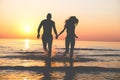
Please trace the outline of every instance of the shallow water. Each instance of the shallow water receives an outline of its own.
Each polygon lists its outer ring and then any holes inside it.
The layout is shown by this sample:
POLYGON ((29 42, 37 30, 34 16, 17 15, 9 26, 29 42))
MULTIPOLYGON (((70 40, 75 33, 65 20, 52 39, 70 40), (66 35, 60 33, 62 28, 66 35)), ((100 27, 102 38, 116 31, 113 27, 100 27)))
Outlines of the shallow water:
MULTIPOLYGON (((45 59, 45 54, 42 48, 42 44, 41 40, 17 39, 0 39, 0 80, 119 80, 120 78, 120 46, 120 42, 104 42, 84 41, 76 41, 76 44, 74 52, 74 61, 72 64, 73 66, 71 71, 71 69, 67 71, 68 70, 60 70, 65 67, 69 67, 70 65, 69 61, 63 59, 62 55, 65 50, 64 47, 64 41, 59 41, 61 40, 55 41, 53 43, 53 49, 52 57, 53 59, 51 63, 51 67, 61 67, 60 69, 49 71, 45 70, 41 71, 41 69, 45 67, 46 64, 45 59), (75 68, 78 67, 77 69, 75 68), (35 71, 34 69, 35 67, 35 71), (37 71, 36 69, 37 67, 37 71)), ((66 56, 69 57, 69 55, 66 56)))

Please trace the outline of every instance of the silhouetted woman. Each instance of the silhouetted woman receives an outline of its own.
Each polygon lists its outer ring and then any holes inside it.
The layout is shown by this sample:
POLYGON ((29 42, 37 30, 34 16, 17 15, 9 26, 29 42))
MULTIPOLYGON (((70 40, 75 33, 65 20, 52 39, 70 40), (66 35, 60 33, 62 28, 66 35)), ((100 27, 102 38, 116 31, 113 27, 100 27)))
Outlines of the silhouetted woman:
POLYGON ((69 45, 71 44, 70 54, 70 58, 72 58, 73 54, 73 51, 75 43, 75 38, 78 38, 75 33, 75 27, 78 23, 79 21, 75 16, 71 16, 70 18, 65 21, 65 25, 63 30, 61 31, 57 37, 57 39, 59 35, 60 36, 65 30, 66 29, 67 34, 65 42, 66 50, 63 56, 66 56, 66 52, 67 54, 69 50, 69 45))

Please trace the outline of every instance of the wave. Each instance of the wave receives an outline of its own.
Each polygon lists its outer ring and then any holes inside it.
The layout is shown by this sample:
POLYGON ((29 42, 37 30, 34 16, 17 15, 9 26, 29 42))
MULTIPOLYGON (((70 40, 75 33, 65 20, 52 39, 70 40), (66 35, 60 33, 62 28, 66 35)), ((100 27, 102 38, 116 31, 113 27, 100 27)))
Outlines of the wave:
POLYGON ((9 48, 11 47, 5 46, 0 46, 1 49, 5 48, 9 48))
POLYGON ((91 72, 118 72, 119 73, 120 72, 120 68, 106 68, 102 67, 90 66, 84 66, 70 67, 49 67, 51 68, 43 67, 35 66, 31 67, 17 66, 0 66, 0 70, 25 70, 29 71, 27 70, 32 71, 38 71, 36 72, 40 71, 38 72, 43 72, 47 71, 47 73, 49 68, 51 71, 71 71, 75 72, 73 71, 80 72, 84 72, 82 73, 91 72))

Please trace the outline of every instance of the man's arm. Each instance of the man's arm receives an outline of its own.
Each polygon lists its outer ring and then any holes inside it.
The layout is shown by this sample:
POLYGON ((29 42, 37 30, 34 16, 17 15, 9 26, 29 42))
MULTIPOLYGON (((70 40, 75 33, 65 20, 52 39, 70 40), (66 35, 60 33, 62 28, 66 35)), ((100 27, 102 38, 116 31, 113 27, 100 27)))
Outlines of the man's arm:
POLYGON ((54 22, 53 26, 54 32, 57 37, 57 32, 56 27, 54 22))
POLYGON ((43 22, 41 22, 38 28, 38 32, 37 36, 38 40, 40 36, 40 30, 43 24, 43 22))
POLYGON ((58 36, 62 34, 64 32, 65 28, 64 26, 64 29, 60 32, 58 36))

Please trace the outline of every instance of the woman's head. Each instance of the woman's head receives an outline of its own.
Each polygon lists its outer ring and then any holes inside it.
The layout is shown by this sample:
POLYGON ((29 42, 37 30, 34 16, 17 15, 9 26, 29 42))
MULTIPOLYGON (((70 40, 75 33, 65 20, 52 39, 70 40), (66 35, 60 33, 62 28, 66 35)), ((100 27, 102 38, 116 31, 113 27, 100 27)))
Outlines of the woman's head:
POLYGON ((70 18, 66 20, 66 23, 77 25, 79 21, 76 17, 77 16, 71 16, 70 18))

